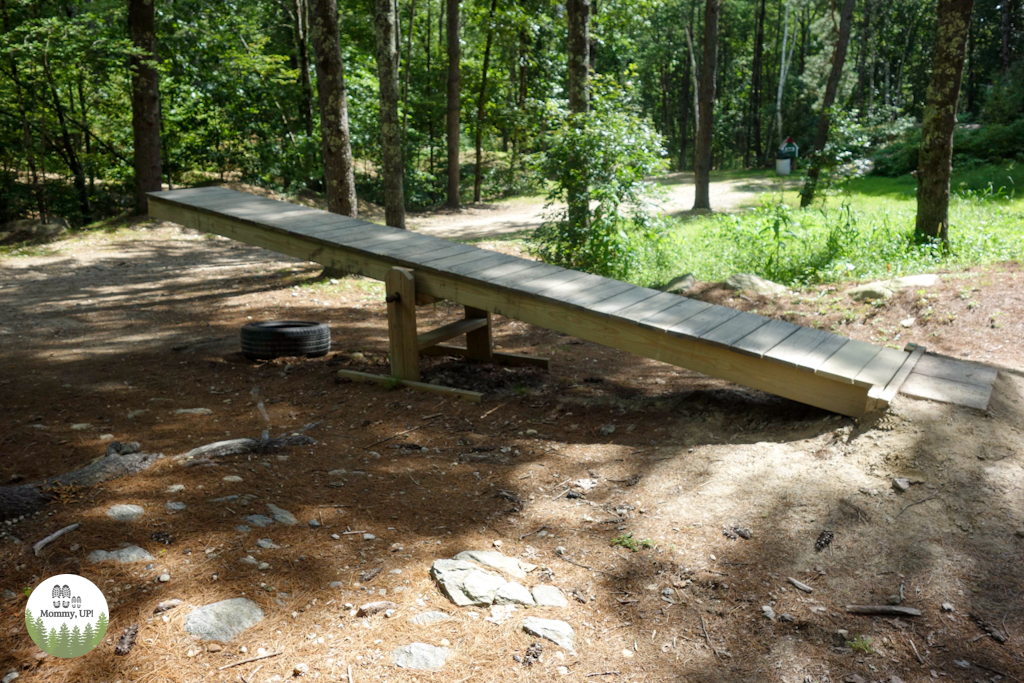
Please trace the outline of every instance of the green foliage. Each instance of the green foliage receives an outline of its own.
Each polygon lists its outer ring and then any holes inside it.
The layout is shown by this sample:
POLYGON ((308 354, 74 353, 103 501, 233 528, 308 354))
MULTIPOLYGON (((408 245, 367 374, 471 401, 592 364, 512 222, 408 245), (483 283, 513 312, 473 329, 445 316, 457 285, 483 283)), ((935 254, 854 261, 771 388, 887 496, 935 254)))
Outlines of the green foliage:
POLYGON ((987 124, 1012 125, 1024 116, 1024 60, 1017 60, 1006 73, 1000 75, 987 96, 982 114, 982 121, 987 124))
POLYGON ((617 536, 610 541, 611 547, 621 547, 629 550, 632 552, 637 552, 642 549, 646 549, 654 547, 654 543, 649 539, 635 539, 632 532, 617 536))
POLYGON ((846 646, 856 651, 866 654, 871 654, 874 652, 871 639, 859 634, 857 637, 846 642, 846 646))
POLYGON ((545 176, 554 183, 547 199, 551 216, 531 238, 530 249, 546 262, 609 277, 625 278, 639 270, 656 254, 662 224, 653 218, 654 186, 645 179, 661 167, 661 138, 646 121, 629 111, 615 108, 616 103, 595 98, 595 109, 590 115, 570 115, 555 133, 549 147, 540 164, 545 176), (570 188, 575 185, 588 189, 578 197, 580 206, 570 208, 570 188), (589 221, 573 220, 579 214, 589 214, 589 221), (560 204, 566 208, 555 209, 560 204))

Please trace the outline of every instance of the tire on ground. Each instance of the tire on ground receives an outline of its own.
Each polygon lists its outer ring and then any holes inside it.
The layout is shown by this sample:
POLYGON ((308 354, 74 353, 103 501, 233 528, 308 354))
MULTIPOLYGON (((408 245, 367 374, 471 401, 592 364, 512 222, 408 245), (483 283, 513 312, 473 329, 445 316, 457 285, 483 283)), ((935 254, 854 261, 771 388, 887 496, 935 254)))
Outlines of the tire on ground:
POLYGON ((241 328, 241 350, 244 356, 252 360, 265 360, 285 356, 300 356, 317 357, 326 355, 330 350, 330 329, 327 324, 308 321, 263 321, 248 323, 241 328))

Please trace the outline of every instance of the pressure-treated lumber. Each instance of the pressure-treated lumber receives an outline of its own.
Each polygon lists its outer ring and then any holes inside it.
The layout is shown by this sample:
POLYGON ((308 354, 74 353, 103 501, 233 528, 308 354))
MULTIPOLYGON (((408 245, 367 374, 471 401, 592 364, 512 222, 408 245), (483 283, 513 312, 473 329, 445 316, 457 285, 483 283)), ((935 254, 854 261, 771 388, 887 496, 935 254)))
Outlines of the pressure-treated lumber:
MULTIPOLYGON (((389 303, 389 331, 396 317, 392 345, 393 375, 415 382, 422 336, 415 336, 415 301, 447 299, 466 307, 468 320, 498 314, 855 417, 886 404, 882 390, 905 364, 906 353, 798 326, 609 279, 346 218, 310 213, 309 209, 219 189, 212 193, 207 189, 151 193, 151 215, 342 270, 385 281, 395 267, 411 271, 403 281, 409 308, 389 303)), ((500 359, 492 350, 490 323, 468 331, 466 357, 500 359)), ((440 337, 462 329, 463 321, 425 341, 441 341, 440 337)), ((389 296, 398 289, 397 281, 386 284, 389 296)), ((429 353, 448 352, 434 344, 429 353)))
POLYGON ((337 372, 338 377, 355 381, 360 381, 372 383, 391 388, 398 386, 403 386, 423 391, 461 398, 476 403, 481 402, 483 397, 482 393, 416 381, 405 380, 389 376, 375 375, 352 370, 342 369, 337 372))
POLYGON ((416 381, 420 380, 418 338, 416 330, 416 298, 415 281, 412 272, 405 268, 395 267, 387 273, 385 281, 390 347, 390 355, 392 376, 401 380, 416 381))
POLYGON ((488 319, 465 319, 452 322, 430 331, 418 335, 418 352, 442 342, 465 334, 467 335, 488 325, 488 319))

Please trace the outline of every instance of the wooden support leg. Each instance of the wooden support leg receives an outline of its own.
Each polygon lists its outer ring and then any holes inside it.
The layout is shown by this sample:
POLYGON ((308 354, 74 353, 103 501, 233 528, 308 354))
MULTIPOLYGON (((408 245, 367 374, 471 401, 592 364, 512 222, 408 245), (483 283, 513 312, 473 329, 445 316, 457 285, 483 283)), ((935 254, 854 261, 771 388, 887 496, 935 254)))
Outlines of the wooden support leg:
POLYGON ((487 311, 465 306, 465 319, 486 319, 487 324, 479 329, 466 333, 467 347, 467 356, 472 359, 486 361, 493 361, 493 346, 491 313, 487 311))
POLYGON ((395 266, 386 274, 385 281, 390 347, 390 356, 392 376, 401 380, 420 381, 419 354, 416 323, 416 305, 415 282, 412 270, 395 266))

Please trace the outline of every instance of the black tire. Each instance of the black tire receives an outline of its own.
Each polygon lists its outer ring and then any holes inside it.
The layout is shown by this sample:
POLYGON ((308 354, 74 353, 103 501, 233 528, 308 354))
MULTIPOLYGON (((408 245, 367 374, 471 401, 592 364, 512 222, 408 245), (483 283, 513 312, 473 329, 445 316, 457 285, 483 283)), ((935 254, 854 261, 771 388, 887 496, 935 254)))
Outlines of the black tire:
POLYGON ((265 360, 285 356, 298 356, 317 357, 326 355, 330 351, 331 339, 328 324, 306 321, 263 321, 245 324, 241 329, 241 349, 244 356, 252 360, 265 360))

